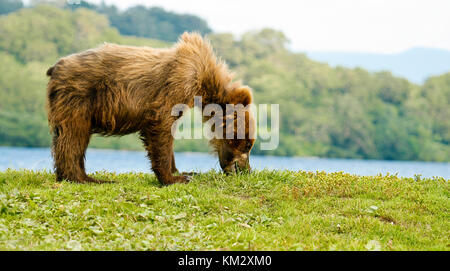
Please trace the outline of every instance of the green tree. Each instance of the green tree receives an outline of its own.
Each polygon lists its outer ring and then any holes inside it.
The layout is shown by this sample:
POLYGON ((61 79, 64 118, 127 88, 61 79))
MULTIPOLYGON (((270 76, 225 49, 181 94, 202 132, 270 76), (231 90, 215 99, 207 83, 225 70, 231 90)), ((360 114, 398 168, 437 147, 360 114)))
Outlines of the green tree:
POLYGON ((450 76, 450 72, 442 75, 429 78, 425 83, 421 91, 421 95, 426 101, 427 108, 431 116, 432 125, 433 133, 435 136, 435 140, 447 145, 450 145, 450 76))
POLYGON ((80 4, 66 5, 70 9, 86 8, 91 9, 108 16, 112 26, 118 29, 121 34, 125 35, 143 37, 173 42, 176 41, 181 34, 186 31, 196 31, 205 34, 212 32, 206 21, 196 16, 187 14, 179 14, 167 11, 159 7, 154 7, 148 8, 141 5, 131 7, 121 12, 116 6, 103 3, 97 6, 81 0, 80 4))

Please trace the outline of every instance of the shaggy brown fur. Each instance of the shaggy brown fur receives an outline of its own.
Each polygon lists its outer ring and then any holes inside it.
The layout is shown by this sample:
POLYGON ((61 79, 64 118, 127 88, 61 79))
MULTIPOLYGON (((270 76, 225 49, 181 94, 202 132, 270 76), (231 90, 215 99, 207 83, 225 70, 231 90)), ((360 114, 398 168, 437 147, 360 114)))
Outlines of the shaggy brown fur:
MULTIPOLYGON (((225 63, 217 60, 209 43, 197 34, 185 33, 174 47, 167 49, 156 49, 145 47, 135 47, 106 44, 100 47, 62 58, 46 72, 51 78, 48 85, 48 118, 53 134, 53 154, 58 182, 64 179, 77 182, 103 182, 87 176, 84 165, 85 152, 92 134, 97 133, 105 136, 122 135, 139 132, 152 164, 152 169, 162 184, 170 184, 189 181, 188 176, 174 176, 176 169, 173 152, 173 138, 171 134, 171 126, 178 118, 171 116, 171 108, 177 104, 194 105, 194 96, 202 96, 204 105, 214 103, 224 106, 228 104, 250 104, 252 98, 250 88, 233 82, 225 63)), ((211 144, 218 153, 222 168, 227 171, 235 170, 234 164, 241 168, 248 165, 248 156, 254 140, 249 138, 249 133, 247 128, 246 139, 238 140, 212 140, 211 144)), ((246 117, 247 127, 255 121, 247 112, 246 117)))

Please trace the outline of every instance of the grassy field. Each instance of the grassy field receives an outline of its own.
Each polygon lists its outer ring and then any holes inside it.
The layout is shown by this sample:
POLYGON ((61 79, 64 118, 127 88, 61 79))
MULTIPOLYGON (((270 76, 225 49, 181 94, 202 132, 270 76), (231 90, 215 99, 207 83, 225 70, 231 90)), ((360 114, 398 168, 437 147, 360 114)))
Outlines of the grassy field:
POLYGON ((97 178, 115 180, 114 184, 96 185, 82 185, 65 182, 57 184, 53 175, 48 172, 16 171, 0 172, 0 250, 450 250, 450 181, 442 179, 400 178, 392 176, 363 177, 341 173, 328 174, 317 172, 261 171, 246 175, 226 176, 220 173, 212 172, 196 176, 191 184, 161 187, 153 174, 113 174, 102 172, 96 174, 97 178))

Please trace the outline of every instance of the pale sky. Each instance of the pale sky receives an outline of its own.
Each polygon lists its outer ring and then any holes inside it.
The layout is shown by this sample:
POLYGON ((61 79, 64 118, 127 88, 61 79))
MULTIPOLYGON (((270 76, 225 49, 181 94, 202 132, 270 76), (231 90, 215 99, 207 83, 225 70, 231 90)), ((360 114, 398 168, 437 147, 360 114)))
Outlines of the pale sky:
MULTIPOLYGON (((274 1, 258 0, 224 0, 220 1, 206 0, 191 0, 187 1, 177 0, 104 0, 108 4, 114 4, 121 8, 141 4, 148 6, 159 6, 171 11, 194 14, 204 18, 215 32, 230 32, 238 35, 249 30, 255 30, 268 27, 283 31, 291 42, 290 47, 297 51, 352 51, 382 53, 395 53, 415 47, 425 47, 440 48, 450 50, 450 0, 278 0, 274 1)), ((90 0, 90 2, 99 3, 102 0, 90 0)))

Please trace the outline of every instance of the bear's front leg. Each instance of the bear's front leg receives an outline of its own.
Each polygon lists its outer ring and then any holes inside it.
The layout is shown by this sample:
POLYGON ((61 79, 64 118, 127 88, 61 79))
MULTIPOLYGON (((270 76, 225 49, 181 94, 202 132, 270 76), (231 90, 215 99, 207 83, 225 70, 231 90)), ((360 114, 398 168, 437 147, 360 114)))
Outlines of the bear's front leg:
POLYGON ((173 153, 173 137, 170 132, 164 131, 157 133, 157 134, 151 131, 141 131, 141 137, 147 150, 150 161, 151 159, 152 169, 161 184, 168 185, 178 183, 188 183, 192 178, 188 176, 173 176, 175 163, 173 153))
POLYGON ((171 157, 171 173, 176 174, 174 173, 178 173, 178 169, 176 167, 175 162, 175 158, 173 149, 173 145, 172 144, 171 157))

